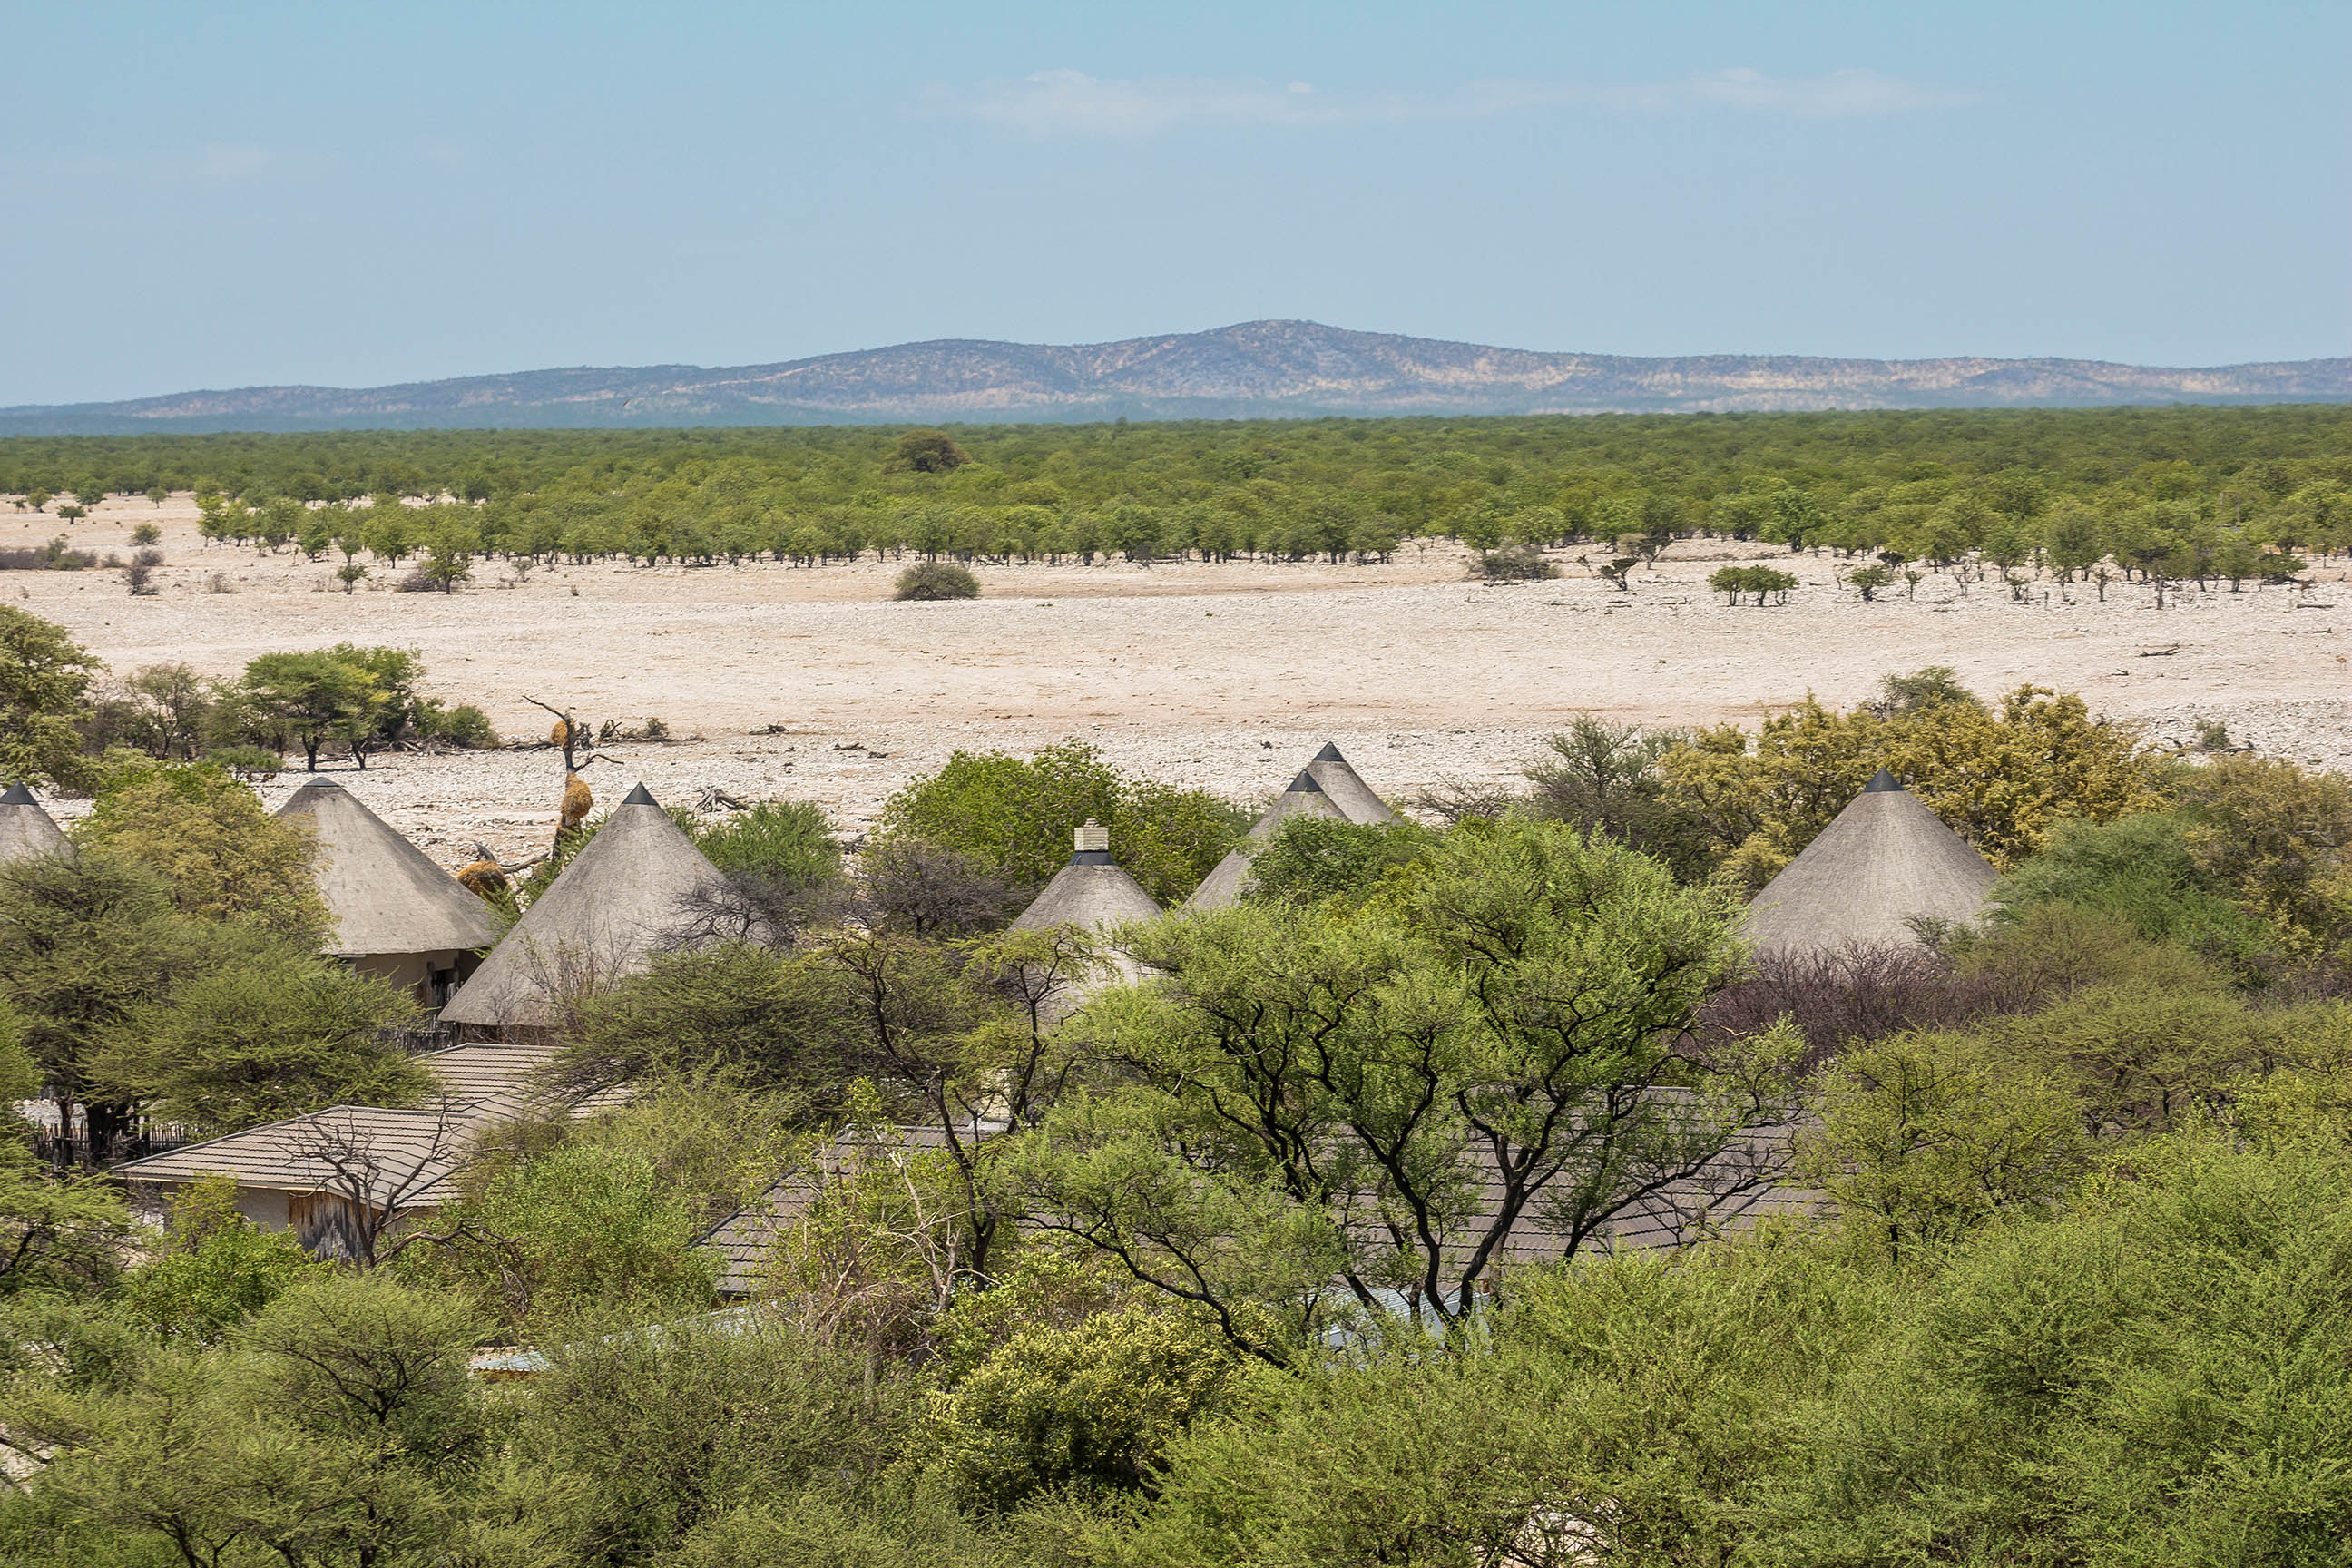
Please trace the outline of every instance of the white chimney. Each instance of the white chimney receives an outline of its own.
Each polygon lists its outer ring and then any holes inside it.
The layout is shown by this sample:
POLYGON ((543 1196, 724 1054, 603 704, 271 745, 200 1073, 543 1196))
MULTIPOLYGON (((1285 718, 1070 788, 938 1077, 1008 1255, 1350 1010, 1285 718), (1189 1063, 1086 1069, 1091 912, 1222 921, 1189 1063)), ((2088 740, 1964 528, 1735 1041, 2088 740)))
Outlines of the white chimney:
POLYGON ((1108 828, 1090 818, 1075 832, 1075 848, 1078 853, 1096 852, 1108 853, 1109 837, 1108 828))

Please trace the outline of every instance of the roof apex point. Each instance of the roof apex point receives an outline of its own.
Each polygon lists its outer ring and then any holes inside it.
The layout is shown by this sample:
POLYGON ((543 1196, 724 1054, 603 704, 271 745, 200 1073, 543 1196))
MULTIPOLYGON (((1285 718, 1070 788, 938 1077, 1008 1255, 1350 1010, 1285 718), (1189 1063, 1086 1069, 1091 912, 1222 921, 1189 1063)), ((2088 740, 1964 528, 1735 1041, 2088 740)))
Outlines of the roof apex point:
POLYGON ((0 805, 38 805, 26 783, 20 781, 11 784, 4 793, 0 793, 0 805))
POLYGON ((1286 793, 1296 794, 1301 793, 1315 794, 1324 794, 1321 786, 1309 772, 1302 770, 1287 787, 1286 793))
POLYGON ((623 799, 620 804, 624 805, 639 805, 657 806, 657 803, 645 784, 641 782, 634 786, 623 799))
POLYGON ((1887 768, 1881 766, 1864 787, 1863 793, 1905 793, 1903 785, 1898 782, 1887 768))
POLYGON ((1344 757, 1335 742, 1327 742, 1316 754, 1312 760, 1317 763, 1328 762, 1345 762, 1344 757))

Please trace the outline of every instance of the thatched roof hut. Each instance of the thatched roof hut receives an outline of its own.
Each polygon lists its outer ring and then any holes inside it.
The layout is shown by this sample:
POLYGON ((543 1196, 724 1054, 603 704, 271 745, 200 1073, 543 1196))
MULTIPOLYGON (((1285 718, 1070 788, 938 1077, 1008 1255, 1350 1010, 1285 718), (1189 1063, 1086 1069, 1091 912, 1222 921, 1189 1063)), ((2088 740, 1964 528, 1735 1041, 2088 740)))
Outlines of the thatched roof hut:
POLYGON ((304 784, 279 809, 279 817, 310 822, 317 837, 313 877, 334 925, 325 952, 351 962, 358 969, 421 989, 428 1005, 444 999, 473 963, 471 955, 499 941, 499 924, 488 906, 338 783, 321 779, 304 784))
POLYGON ((1759 952, 1837 951, 1860 946, 1916 942, 1909 922, 1916 917, 1960 924, 1977 920, 1996 873, 1995 868, 1882 768, 1860 794, 1748 906, 1744 930, 1759 952))
MULTIPOLYGON (((1105 933, 1130 922, 1158 919, 1162 909, 1111 857, 1108 829, 1091 820, 1076 831, 1074 854, 1024 911, 1011 923, 1013 930, 1031 931, 1069 926, 1089 933, 1105 933)), ((1110 970, 1075 983, 1053 1001, 1049 1010, 1055 1023, 1081 1005, 1087 998, 1108 986, 1132 982, 1142 974, 1141 967, 1121 951, 1105 952, 1110 970)))
POLYGON ((1225 909, 1237 903, 1248 882, 1250 862, 1282 823, 1297 816, 1318 816, 1348 820, 1347 814, 1328 795, 1312 772, 1303 770, 1250 829, 1243 844, 1228 853, 1185 901, 1187 910, 1225 909))
POLYGON ((1091 819, 1075 832, 1075 853, 1023 913, 1011 922, 1013 930, 1040 930, 1065 925, 1101 932, 1131 921, 1155 919, 1162 912, 1158 903, 1112 858, 1108 830, 1091 819))
POLYGON ((1351 767, 1335 743, 1327 743, 1307 764, 1307 770, 1346 818, 1359 825, 1380 825, 1397 821, 1396 815, 1351 767))
POLYGON ((24 783, 16 783, 0 795, 0 866, 49 855, 72 854, 71 844, 24 783))
POLYGON ((659 948, 676 936, 697 899, 717 890, 724 881, 720 874, 639 784, 628 795, 441 1012, 443 1022, 481 1028, 534 1028, 552 1024, 560 999, 642 969, 659 948))

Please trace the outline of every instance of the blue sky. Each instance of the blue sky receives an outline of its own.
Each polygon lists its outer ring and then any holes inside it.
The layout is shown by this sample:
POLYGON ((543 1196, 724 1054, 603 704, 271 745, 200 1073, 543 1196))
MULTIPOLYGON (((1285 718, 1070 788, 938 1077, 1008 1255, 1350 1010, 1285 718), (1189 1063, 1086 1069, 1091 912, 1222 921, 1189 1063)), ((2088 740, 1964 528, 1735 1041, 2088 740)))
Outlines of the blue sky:
POLYGON ((939 336, 1082 342, 1276 317, 1532 348, 1638 353, 2052 354, 2192 364, 2352 353, 2352 195, 2347 177, 2352 5, 121 5, 0 0, 0 58, 11 61, 0 131, 0 405, 295 381, 352 385, 576 363, 751 363, 939 336))

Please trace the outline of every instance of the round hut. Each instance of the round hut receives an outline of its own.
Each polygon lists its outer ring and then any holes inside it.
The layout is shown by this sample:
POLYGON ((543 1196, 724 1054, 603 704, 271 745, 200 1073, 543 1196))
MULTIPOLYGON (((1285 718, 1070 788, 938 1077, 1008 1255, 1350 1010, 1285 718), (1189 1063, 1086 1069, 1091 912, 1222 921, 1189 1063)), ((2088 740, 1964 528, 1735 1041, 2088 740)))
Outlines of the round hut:
POLYGON ((1743 929, 1759 953, 1845 951, 1859 946, 1916 943, 1915 919, 1963 924, 1978 920, 1996 872, 1994 868, 1882 767, 1864 788, 1749 904, 1743 929))
POLYGON ((634 787, 443 1009, 442 1021, 482 1031, 529 1031, 551 1026, 568 998, 643 969, 656 953, 677 941, 692 918, 695 902, 720 889, 725 879, 641 784, 634 787))
POLYGON ((478 964, 479 952, 498 941, 500 924, 489 907, 340 784, 320 778, 302 784, 277 813, 283 819, 310 822, 315 834, 314 879, 333 923, 324 952, 362 973, 374 975, 409 990, 427 1008, 441 1006, 478 964))
POLYGON ((1249 831, 1243 843, 1228 853, 1186 900, 1185 908, 1197 910, 1227 908, 1236 904, 1248 884, 1250 862, 1282 823, 1300 815, 1349 820, 1309 770, 1302 770, 1249 831))
MULTIPOLYGON (((1106 933, 1130 922, 1159 919, 1161 907, 1112 858, 1108 829, 1091 819, 1075 831, 1075 853, 1023 913, 1011 922, 1011 930, 1034 931, 1068 926, 1091 934, 1106 933)), ((1132 982, 1141 975, 1141 967, 1122 952, 1113 948, 1103 955, 1109 960, 1109 970, 1076 982, 1053 1002, 1055 1022, 1076 1009, 1089 996, 1110 986, 1132 982)))
POLYGON ((18 782, 0 794, 0 866, 47 856, 72 854, 72 845, 25 784, 18 782))
POLYGON ((1399 820, 1394 813, 1352 768, 1335 743, 1326 743, 1309 763, 1307 770, 1348 821, 1365 826, 1383 825, 1399 820))

